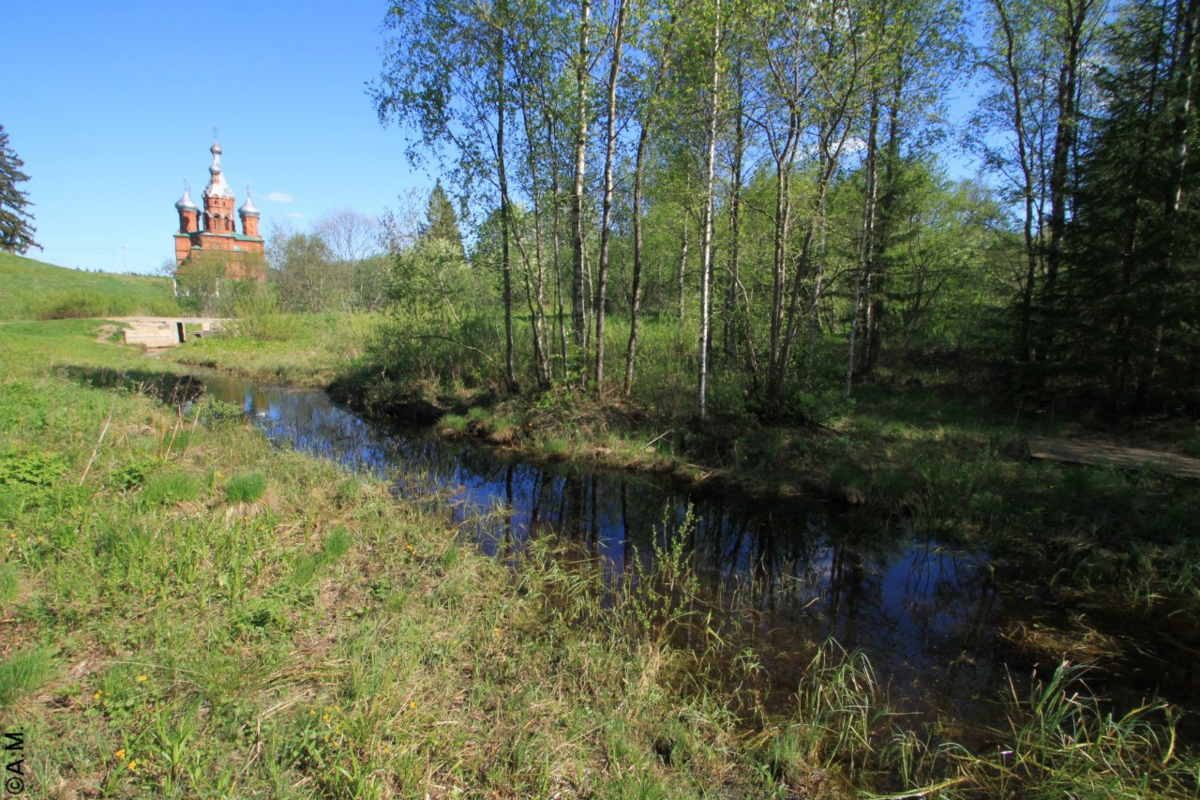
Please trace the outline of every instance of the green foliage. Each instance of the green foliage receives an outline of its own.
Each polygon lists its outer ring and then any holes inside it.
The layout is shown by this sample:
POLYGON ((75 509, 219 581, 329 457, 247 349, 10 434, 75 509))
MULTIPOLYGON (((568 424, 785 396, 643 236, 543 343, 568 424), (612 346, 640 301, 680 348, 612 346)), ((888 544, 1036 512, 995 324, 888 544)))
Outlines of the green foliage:
POLYGON ((236 404, 221 400, 212 396, 205 396, 194 406, 191 412, 197 417, 201 423, 212 426, 233 425, 238 425, 245 422, 246 416, 244 409, 236 404))
POLYGON ((109 480, 112 486, 121 491, 125 491, 135 488, 144 484, 147 478, 158 466, 158 459, 147 456, 137 456, 110 472, 109 480))
POLYGON ((234 309, 237 318, 236 327, 238 333, 257 341, 288 341, 294 339, 304 323, 299 316, 283 314, 280 302, 267 287, 260 287, 257 291, 247 294, 238 301, 234 309))
POLYGON ((23 484, 36 487, 48 486, 55 482, 67 468, 60 454, 31 451, 22 453, 10 450, 6 452, 0 452, 0 485, 23 484))
POLYGON ((247 472, 230 477, 226 484, 225 495, 228 502, 233 503, 251 503, 256 501, 265 493, 267 485, 267 478, 262 472, 247 472))
POLYGON ((1200 303, 1197 221, 1200 217, 1200 169, 1180 156, 1200 145, 1195 119, 1181 116, 1197 63, 1195 54, 1181 51, 1184 42, 1195 48, 1195 31, 1183 31, 1183 17, 1165 13, 1161 4, 1139 1, 1127 3, 1105 39, 1106 68, 1098 73, 1096 82, 1104 110, 1090 126, 1080 172, 1064 289, 1043 303, 1057 303, 1058 312, 1045 324, 1062 328, 1061 350, 1050 354, 1070 391, 1087 396, 1084 402, 1117 411, 1196 409, 1200 399, 1195 380, 1200 303))
POLYGON ((456 212, 439 179, 430 194, 426 212, 426 220, 420 231, 420 241, 424 243, 439 241, 449 245, 451 252, 457 252, 460 258, 465 258, 465 250, 456 212))

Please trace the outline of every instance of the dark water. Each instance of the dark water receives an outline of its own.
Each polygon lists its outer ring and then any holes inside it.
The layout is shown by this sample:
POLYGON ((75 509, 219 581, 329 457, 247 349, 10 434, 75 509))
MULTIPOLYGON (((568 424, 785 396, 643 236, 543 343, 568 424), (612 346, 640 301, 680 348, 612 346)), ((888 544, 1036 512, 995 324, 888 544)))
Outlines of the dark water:
POLYGON ((553 535, 569 539, 599 557, 606 573, 617 580, 637 558, 645 564, 666 532, 678 530, 690 505, 693 520, 687 534, 693 560, 708 593, 728 599, 749 618, 753 649, 783 697, 795 687, 817 644, 832 636, 846 649, 864 650, 895 703, 918 718, 934 710, 962 723, 994 721, 1010 668, 1028 686, 1028 670, 1004 634, 1018 612, 1037 599, 1004 590, 986 554, 963 551, 864 514, 839 511, 820 500, 762 501, 712 493, 688 493, 667 482, 567 465, 549 466, 517 462, 489 448, 444 439, 429 429, 398 427, 363 419, 331 402, 324 392, 266 387, 228 377, 204 378, 211 394, 242 406, 271 439, 360 470, 394 477, 397 493, 417 499, 436 491, 450 494, 460 520, 467 521, 485 552, 518 546, 531 537, 553 535))

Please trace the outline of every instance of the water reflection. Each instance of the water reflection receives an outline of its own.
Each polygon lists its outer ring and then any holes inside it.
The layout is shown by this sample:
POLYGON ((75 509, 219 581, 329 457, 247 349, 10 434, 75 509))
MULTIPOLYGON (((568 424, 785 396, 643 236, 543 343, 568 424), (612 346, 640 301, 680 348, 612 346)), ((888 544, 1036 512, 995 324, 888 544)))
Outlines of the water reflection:
POLYGON ((736 606, 751 615, 760 659, 783 690, 793 689, 815 643, 832 636, 848 649, 863 648, 900 703, 917 710, 933 707, 954 712, 988 695, 998 679, 995 652, 998 594, 981 555, 949 551, 937 541, 879 530, 879 525, 859 515, 838 514, 819 501, 759 502, 708 494, 691 494, 642 478, 564 466, 547 467, 515 462, 490 449, 444 440, 426 429, 398 428, 363 420, 333 404, 323 392, 263 387, 233 378, 207 378, 210 393, 241 406, 270 438, 359 470, 397 477, 397 492, 417 499, 435 488, 450 493, 460 522, 497 509, 475 525, 481 548, 492 554, 520 546, 532 536, 565 536, 599 557, 606 574, 614 580, 625 574, 635 559, 652 559, 654 537, 680 530, 690 503, 694 522, 687 529, 693 561, 709 592, 739 601, 736 606))

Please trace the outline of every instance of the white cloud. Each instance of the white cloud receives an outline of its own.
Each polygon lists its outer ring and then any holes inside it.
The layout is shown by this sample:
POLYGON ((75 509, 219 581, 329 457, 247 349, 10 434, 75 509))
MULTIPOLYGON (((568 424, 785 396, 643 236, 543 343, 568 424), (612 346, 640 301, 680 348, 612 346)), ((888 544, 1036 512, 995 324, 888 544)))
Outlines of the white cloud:
POLYGON ((290 203, 294 202, 294 198, 288 194, 280 192, 271 192, 266 195, 266 199, 273 202, 284 203, 290 203))

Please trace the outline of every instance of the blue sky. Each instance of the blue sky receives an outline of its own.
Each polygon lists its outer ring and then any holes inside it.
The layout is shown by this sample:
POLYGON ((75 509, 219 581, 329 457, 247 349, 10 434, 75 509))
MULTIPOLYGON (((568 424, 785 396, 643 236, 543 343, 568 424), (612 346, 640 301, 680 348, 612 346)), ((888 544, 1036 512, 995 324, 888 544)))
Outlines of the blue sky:
POLYGON ((197 204, 208 180, 213 126, 219 128, 225 174, 241 205, 249 183, 266 232, 274 221, 305 229, 306 222, 337 206, 377 214, 412 187, 426 189, 433 181, 406 163, 402 132, 379 124, 365 87, 380 71, 384 2, 377 0, 333 4, 309 2, 201 3, 55 0, 7 0, 3 5, 5 82, 0 101, 0 120, 18 157, 24 159, 40 250, 26 255, 63 266, 110 271, 152 272, 173 255, 173 237, 178 221, 174 206, 187 179, 197 204))

